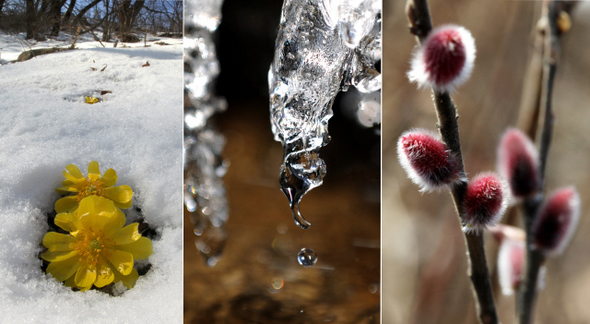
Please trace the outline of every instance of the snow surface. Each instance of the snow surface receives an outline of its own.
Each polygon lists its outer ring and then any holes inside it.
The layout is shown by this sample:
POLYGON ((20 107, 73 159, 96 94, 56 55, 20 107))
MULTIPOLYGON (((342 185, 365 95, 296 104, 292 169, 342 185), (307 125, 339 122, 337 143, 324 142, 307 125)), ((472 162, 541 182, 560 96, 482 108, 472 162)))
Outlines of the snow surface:
MULTIPOLYGON (((86 323, 90 322, 125 323, 180 323, 182 319, 182 119, 183 78, 182 40, 161 38, 170 46, 127 44, 131 48, 112 48, 112 42, 105 49, 97 43, 80 43, 84 49, 38 56, 28 61, 0 66, 0 323, 86 323), (145 276, 140 276, 135 287, 116 298, 98 291, 74 292, 40 269, 42 262, 38 257, 42 238, 48 229, 46 216, 59 196, 55 191, 63 179, 62 172, 67 164, 74 163, 86 174, 87 166, 92 159, 98 161, 102 173, 111 167, 117 171, 118 183, 130 185, 134 192, 134 206, 140 207, 146 221, 160 236, 154 243, 154 254, 148 259, 152 266, 145 276), (84 96, 100 96, 103 101, 92 105, 84 103, 84 96), (113 92, 102 95, 94 90, 109 90, 113 92), (142 67, 148 61, 150 67, 142 67)), ((2 59, 11 60, 8 49, 19 48, 17 38, 1 34, 2 59)))

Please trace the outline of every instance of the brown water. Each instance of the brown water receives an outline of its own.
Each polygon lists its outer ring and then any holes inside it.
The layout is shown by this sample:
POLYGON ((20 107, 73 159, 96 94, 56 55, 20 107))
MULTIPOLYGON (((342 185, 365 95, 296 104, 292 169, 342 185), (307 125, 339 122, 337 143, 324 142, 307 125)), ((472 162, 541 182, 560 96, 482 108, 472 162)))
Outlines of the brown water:
POLYGON ((282 158, 282 149, 279 143, 273 141, 266 107, 263 103, 231 109, 217 118, 220 131, 226 135, 227 143, 224 156, 231 162, 225 181, 230 208, 230 217, 227 223, 227 243, 221 259, 214 267, 207 267, 194 245, 194 237, 189 219, 185 217, 185 245, 184 286, 185 323, 379 323, 380 303, 380 239, 379 168, 368 162, 360 163, 358 159, 346 166, 341 162, 349 154, 356 154, 352 148, 336 143, 332 152, 325 154, 328 172, 324 185, 311 191, 302 201, 300 208, 312 225, 307 231, 300 228, 293 221, 288 202, 279 187, 278 175, 282 158), (298 252, 303 248, 312 249, 318 256, 317 264, 305 268, 297 262, 298 252))

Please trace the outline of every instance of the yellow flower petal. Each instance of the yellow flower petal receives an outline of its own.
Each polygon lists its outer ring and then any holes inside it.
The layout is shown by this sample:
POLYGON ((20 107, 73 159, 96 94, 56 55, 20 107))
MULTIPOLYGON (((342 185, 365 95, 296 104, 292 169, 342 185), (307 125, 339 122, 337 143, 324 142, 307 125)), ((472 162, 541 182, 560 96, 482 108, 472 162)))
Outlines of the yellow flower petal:
POLYGON ((134 287, 137 280, 139 276, 137 270, 133 268, 130 274, 125 276, 121 276, 119 281, 121 281, 124 285, 126 288, 130 289, 134 287))
POLYGON ((113 282, 115 278, 115 276, 112 269, 108 265, 104 264, 100 264, 97 268, 97 276, 96 280, 94 284, 97 287, 103 287, 113 282))
POLYGON ((71 193, 72 192, 77 192, 79 191, 76 187, 68 185, 63 185, 65 186, 60 187, 56 189, 55 189, 58 193, 67 194, 71 193))
POLYGON ((77 287, 81 289, 82 291, 90 289, 96 280, 97 276, 96 267, 88 264, 84 262, 82 262, 78 269, 76 273, 75 279, 75 283, 77 287))
POLYGON ((65 260, 78 255, 78 251, 71 250, 73 251, 51 251, 45 252, 41 254, 41 258, 47 261, 52 262, 65 260))
POLYGON ((132 254, 124 251, 114 250, 108 259, 112 264, 117 271, 124 275, 128 275, 132 271, 134 263, 133 256, 132 254))
POLYGON ((70 212, 74 210, 78 204, 78 201, 77 196, 67 196, 69 197, 64 197, 59 199, 55 204, 55 211, 58 213, 70 212))
POLYGON ((62 234, 54 232, 50 232, 45 234, 42 242, 44 246, 48 248, 50 252, 59 251, 71 251, 76 243, 76 239, 70 235, 62 234))
POLYGON ((124 209, 130 208, 132 205, 132 200, 127 201, 129 202, 124 203, 114 202, 114 203, 117 208, 124 209))
POLYGON ((60 213, 58 214, 57 214, 54 221, 55 225, 56 225, 68 232, 72 233, 77 231, 77 228, 74 222, 73 215, 74 214, 68 213, 60 213))
POLYGON ((65 286, 73 288, 74 287, 76 287, 75 282, 75 273, 71 276, 64 282, 65 286))
POLYGON ((142 236, 138 232, 138 223, 134 223, 120 229, 109 237, 118 245, 122 245, 132 243, 138 240, 142 236))
POLYGON ((66 175, 65 171, 64 174, 65 178, 71 181, 76 182, 78 182, 74 180, 83 179, 85 178, 77 166, 73 164, 69 164, 65 167, 71 177, 66 176, 66 175))
POLYGON ((122 203, 127 203, 131 201, 133 194, 131 187, 127 185, 123 185, 119 186, 106 188, 104 190, 105 196, 115 202, 122 203))
POLYGON ((71 181, 66 179, 67 180, 62 181, 62 186, 71 186, 75 185, 75 183, 71 181))
POLYGON ((92 195, 81 200, 78 210, 78 218, 82 228, 87 229, 93 228, 94 230, 103 229, 110 219, 115 216, 117 210, 113 202, 105 198, 92 195))
POLYGON ((48 266, 46 272, 49 273, 59 281, 64 281, 76 273, 77 270, 81 263, 80 259, 77 257, 70 257, 70 258, 58 261, 51 262, 48 266))
POLYGON ((99 165, 97 161, 91 161, 88 166, 88 178, 90 178, 92 180, 98 180, 100 177, 99 165))
POLYGON ((125 224, 126 220, 125 216, 121 210, 117 209, 115 211, 104 225, 103 232, 107 238, 111 236, 116 232, 122 229, 125 224))
POLYGON ((108 169, 104 174, 101 179, 101 180, 105 187, 110 187, 115 185, 117 181, 117 175, 114 169, 108 169))
POLYGON ((145 237, 141 237, 135 242, 129 244, 116 246, 115 248, 118 250, 128 252, 132 254, 134 259, 138 260, 147 259, 153 252, 153 245, 151 240, 145 237))

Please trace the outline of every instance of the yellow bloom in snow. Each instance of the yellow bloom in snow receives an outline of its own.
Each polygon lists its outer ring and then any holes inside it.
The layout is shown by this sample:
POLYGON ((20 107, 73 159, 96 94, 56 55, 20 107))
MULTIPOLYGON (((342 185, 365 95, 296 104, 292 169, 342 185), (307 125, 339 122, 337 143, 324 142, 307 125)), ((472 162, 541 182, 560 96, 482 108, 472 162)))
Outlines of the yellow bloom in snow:
POLYGON ((62 187, 56 189, 57 193, 67 194, 72 192, 77 195, 64 197, 58 200, 55 204, 55 209, 57 213, 74 212, 81 200, 90 195, 95 195, 105 197, 113 201, 116 207, 124 209, 130 207, 132 203, 131 201, 133 194, 131 187, 124 185, 114 187, 117 180, 116 172, 112 169, 108 169, 101 178, 98 161, 91 161, 88 166, 88 176, 84 177, 77 166, 70 164, 66 166, 66 171, 62 171, 65 179, 62 183, 62 187))
POLYGON ((99 102, 99 99, 93 96, 92 97, 86 96, 85 97, 86 101, 85 102, 89 104, 93 104, 99 102))
POLYGON ((138 277, 138 273, 134 268, 134 260, 145 259, 153 253, 152 241, 138 233, 138 223, 134 223, 124 227, 125 217, 121 210, 117 208, 111 200, 93 195, 83 199, 76 213, 61 213, 56 216, 55 224, 70 233, 69 235, 52 232, 45 234, 42 243, 48 250, 40 255, 43 259, 50 262, 46 271, 60 281, 64 281, 67 286, 76 287, 83 291, 90 289, 93 285, 100 288, 114 282, 122 281, 125 286, 129 288, 133 287, 138 277))

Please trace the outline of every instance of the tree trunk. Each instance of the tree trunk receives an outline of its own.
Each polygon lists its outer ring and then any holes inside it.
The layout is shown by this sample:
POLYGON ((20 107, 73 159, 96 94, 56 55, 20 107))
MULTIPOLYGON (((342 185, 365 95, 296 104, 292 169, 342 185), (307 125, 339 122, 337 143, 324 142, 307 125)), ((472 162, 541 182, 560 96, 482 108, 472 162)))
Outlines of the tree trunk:
POLYGON ((0 0, 0 17, 1 17, 3 6, 5 2, 5 0, 0 0))
POLYGON ((49 15, 51 24, 52 24, 51 36, 58 36, 61 28, 61 9, 65 4, 66 0, 52 0, 49 15))
POLYGON ((74 8, 75 8, 76 0, 71 0, 67 10, 65 14, 64 15, 62 22, 62 25, 68 23, 70 19, 74 8))
POLYGON ((103 42, 108 42, 110 38, 111 19, 109 18, 108 17, 110 8, 109 7, 109 0, 104 0, 105 2, 105 15, 107 18, 104 23, 103 26, 103 42))
POLYGON ((36 28, 35 27, 36 18, 35 20, 36 13, 35 10, 35 4, 34 0, 26 0, 25 16, 26 24, 26 39, 32 39, 36 36, 35 33, 36 28))
POLYGON ((119 22, 119 38, 124 42, 127 35, 130 31, 131 27, 144 5, 145 1, 136 0, 132 5, 132 0, 123 0, 119 5, 117 9, 117 14, 119 22))

